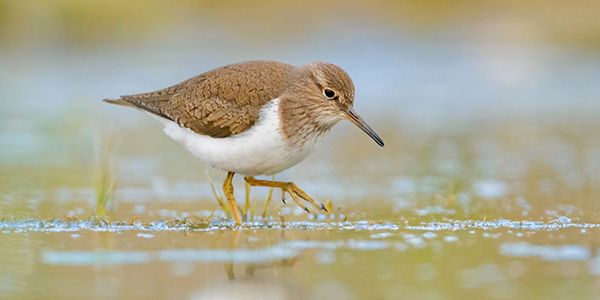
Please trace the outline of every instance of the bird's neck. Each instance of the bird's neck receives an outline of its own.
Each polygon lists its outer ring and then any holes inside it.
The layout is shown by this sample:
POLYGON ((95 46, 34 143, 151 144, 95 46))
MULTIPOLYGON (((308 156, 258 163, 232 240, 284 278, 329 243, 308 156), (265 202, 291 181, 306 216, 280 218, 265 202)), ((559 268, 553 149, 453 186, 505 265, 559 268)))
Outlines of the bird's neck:
POLYGON ((315 102, 308 100, 300 99, 280 98, 279 110, 281 121, 281 130, 289 146, 300 147, 312 139, 316 139, 329 130, 336 122, 323 122, 320 113, 320 106, 315 102))

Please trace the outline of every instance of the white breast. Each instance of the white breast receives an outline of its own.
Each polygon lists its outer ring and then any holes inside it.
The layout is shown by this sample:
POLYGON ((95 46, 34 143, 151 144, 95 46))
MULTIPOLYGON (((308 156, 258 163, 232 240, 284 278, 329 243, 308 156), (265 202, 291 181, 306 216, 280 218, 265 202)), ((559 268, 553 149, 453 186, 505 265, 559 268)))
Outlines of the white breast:
POLYGON ((164 131, 168 136, 184 145, 189 152, 210 166, 226 171, 230 171, 250 176, 263 175, 271 175, 282 171, 295 165, 307 157, 319 142, 321 134, 308 139, 301 148, 293 148, 288 146, 281 131, 279 108, 279 99, 270 100, 261 111, 258 121, 249 129, 239 134, 225 138, 214 138, 196 133, 186 128, 180 127, 177 123, 160 118, 158 119, 164 124, 164 131))

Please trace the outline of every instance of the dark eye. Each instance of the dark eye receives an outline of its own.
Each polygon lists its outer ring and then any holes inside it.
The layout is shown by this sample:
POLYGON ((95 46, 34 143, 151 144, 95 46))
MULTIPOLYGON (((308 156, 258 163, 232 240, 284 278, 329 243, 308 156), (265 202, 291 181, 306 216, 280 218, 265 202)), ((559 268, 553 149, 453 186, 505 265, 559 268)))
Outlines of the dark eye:
POLYGON ((332 99, 336 96, 336 93, 332 90, 328 88, 325 88, 323 91, 324 94, 327 98, 332 99))

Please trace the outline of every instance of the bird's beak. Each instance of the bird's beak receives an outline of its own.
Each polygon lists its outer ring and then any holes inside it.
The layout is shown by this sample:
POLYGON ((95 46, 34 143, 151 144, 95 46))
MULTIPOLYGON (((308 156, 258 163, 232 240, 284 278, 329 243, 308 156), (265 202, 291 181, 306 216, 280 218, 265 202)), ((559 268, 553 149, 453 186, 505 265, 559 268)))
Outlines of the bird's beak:
POLYGON ((357 126, 373 139, 378 145, 382 147, 384 146, 384 142, 383 141, 378 135, 352 108, 349 108, 345 113, 348 120, 349 120, 357 126))

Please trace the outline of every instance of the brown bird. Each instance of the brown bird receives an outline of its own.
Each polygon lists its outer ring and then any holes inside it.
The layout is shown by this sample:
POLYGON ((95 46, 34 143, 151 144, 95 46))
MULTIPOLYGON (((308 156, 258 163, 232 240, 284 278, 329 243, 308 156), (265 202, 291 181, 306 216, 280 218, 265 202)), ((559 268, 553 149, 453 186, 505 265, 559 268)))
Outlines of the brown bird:
POLYGON ((372 138, 378 145, 383 146, 384 142, 375 132, 354 110, 354 85, 348 74, 338 66, 323 62, 314 62, 300 66, 271 61, 250 61, 220 67, 194 77, 173 86, 153 92, 124 96, 117 99, 104 99, 109 103, 132 107, 146 112, 161 122, 167 135, 180 143, 195 156, 209 165, 228 172, 223 186, 223 190, 232 210, 235 221, 239 226, 241 221, 233 193, 232 179, 235 173, 243 174, 249 186, 262 186, 282 189, 282 196, 287 192, 299 206, 308 211, 302 200, 326 212, 325 206, 319 203, 292 182, 254 179, 259 175, 272 175, 292 167, 307 157, 332 126, 344 119, 350 120, 372 138))

